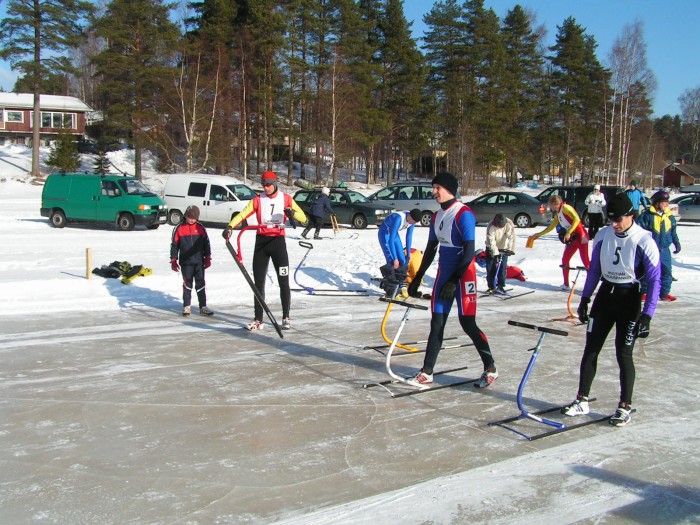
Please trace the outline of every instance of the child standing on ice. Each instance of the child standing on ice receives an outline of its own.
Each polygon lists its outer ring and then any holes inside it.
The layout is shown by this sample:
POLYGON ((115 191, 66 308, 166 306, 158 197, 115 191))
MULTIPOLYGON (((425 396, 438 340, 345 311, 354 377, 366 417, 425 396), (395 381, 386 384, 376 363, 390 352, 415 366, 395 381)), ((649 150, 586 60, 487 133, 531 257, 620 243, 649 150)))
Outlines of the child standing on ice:
POLYGON ((184 213, 184 221, 175 227, 173 231, 170 251, 171 265, 172 270, 176 272, 181 271, 183 280, 183 316, 189 316, 191 312, 191 297, 194 284, 198 300, 200 314, 206 316, 212 316, 214 312, 206 306, 205 279, 205 269, 211 266, 211 248, 207 232, 203 225, 198 222, 200 211, 197 206, 189 206, 184 213))

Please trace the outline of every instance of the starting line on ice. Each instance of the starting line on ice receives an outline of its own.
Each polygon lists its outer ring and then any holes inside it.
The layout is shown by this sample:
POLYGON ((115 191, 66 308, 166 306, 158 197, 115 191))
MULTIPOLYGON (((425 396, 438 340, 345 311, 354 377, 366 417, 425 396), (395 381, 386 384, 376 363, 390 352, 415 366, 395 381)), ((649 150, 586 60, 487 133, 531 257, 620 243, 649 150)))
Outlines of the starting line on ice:
MULTIPOLYGON (((557 406, 535 412, 530 412, 523 406, 523 391, 537 359, 546 335, 549 334, 563 336, 569 336, 568 332, 515 321, 509 319, 508 324, 514 326, 540 331, 539 339, 535 347, 527 350, 533 352, 519 386, 516 398, 520 414, 504 419, 488 423, 489 426, 499 426, 511 431, 529 440, 534 440, 589 425, 609 420, 611 415, 586 420, 580 423, 568 425, 539 416, 545 414, 560 411, 563 407, 557 406), (529 419, 548 426, 554 429, 530 436, 506 424, 522 419, 529 419)), ((590 398, 589 403, 596 399, 590 398)))
MULTIPOLYGON (((397 346, 408 350, 408 352, 400 355, 408 355, 419 351, 399 344, 398 341, 408 319, 410 313, 412 309, 423 310, 428 310, 427 306, 411 303, 404 301, 382 297, 380 301, 389 303, 388 310, 394 304, 406 307, 406 308, 396 333, 391 341, 390 345, 385 358, 385 367, 387 372, 391 379, 378 382, 365 383, 362 388, 380 387, 387 391, 393 398, 402 397, 465 384, 477 382, 479 378, 464 380, 422 388, 416 387, 407 383, 408 378, 400 376, 393 371, 391 367, 391 360, 394 350, 397 346), (396 384, 405 384, 413 390, 409 390, 397 392, 388 387, 396 384)), ((436 376, 467 369, 468 367, 465 366, 433 373, 436 376)), ((382 332, 384 332, 386 317, 382 324, 382 332)))

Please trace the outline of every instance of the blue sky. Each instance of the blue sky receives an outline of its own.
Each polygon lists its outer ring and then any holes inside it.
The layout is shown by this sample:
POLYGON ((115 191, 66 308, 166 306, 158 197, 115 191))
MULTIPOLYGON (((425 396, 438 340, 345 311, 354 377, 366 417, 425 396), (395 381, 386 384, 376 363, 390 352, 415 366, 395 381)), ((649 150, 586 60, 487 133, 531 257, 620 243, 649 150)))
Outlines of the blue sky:
MULTIPOLYGON (((622 34, 624 26, 638 19, 643 23, 644 39, 647 45, 647 59, 649 68, 654 72, 658 85, 653 100, 655 116, 680 114, 679 96, 686 90, 700 86, 700 55, 697 34, 697 26, 700 19, 700 0, 520 0, 485 0, 484 7, 493 9, 501 19, 517 4, 536 15, 536 25, 544 25, 547 31, 546 44, 553 45, 558 30, 556 26, 561 26, 566 18, 572 17, 598 42, 597 55, 602 64, 608 66, 608 56, 615 40, 622 34)), ((425 26, 422 21, 423 15, 431 11, 433 3, 429 0, 404 0, 404 11, 408 21, 414 21, 413 30, 416 37, 422 36, 425 26)))
MULTIPOLYGON (((567 17, 572 16, 598 42, 598 57, 605 66, 608 62, 608 55, 614 42, 622 33, 624 26, 638 19, 644 24, 644 35, 647 46, 647 57, 649 66, 656 76, 658 84, 653 103, 656 116, 680 114, 678 98, 685 90, 700 87, 700 53, 696 35, 698 22, 700 18, 700 0, 522 0, 518 2, 511 0, 486 0, 485 7, 493 9, 501 19, 517 2, 527 9, 535 12, 537 25, 542 24, 547 30, 547 45, 553 44, 557 29, 567 17)), ((403 0, 407 20, 414 22, 414 35, 420 38, 425 27, 422 21, 423 15, 431 10, 433 3, 429 0, 403 0)), ((0 87, 8 91, 12 89, 16 76, 9 68, 9 64, 0 61, 0 87)), ((0 0, 0 19, 5 16, 5 1, 0 0)))

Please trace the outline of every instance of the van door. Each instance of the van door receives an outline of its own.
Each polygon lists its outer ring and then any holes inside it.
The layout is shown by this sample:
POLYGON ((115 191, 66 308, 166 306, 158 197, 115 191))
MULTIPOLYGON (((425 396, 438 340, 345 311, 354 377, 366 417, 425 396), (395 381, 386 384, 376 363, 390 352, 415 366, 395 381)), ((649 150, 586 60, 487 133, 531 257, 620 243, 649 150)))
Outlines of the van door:
POLYGON ((211 222, 229 223, 235 206, 234 205, 239 202, 235 195, 225 186, 217 184, 210 184, 208 199, 204 201, 203 212, 205 216, 201 219, 211 222))
POLYGON ((65 211, 67 219, 95 220, 96 218, 100 195, 100 181, 98 177, 92 176, 72 176, 70 183, 69 197, 65 211))
POLYGON ((118 213, 125 209, 124 202, 122 195, 122 191, 116 181, 110 180, 101 180, 101 189, 99 199, 99 204, 96 211, 96 220, 105 221, 110 222, 116 220, 118 213))

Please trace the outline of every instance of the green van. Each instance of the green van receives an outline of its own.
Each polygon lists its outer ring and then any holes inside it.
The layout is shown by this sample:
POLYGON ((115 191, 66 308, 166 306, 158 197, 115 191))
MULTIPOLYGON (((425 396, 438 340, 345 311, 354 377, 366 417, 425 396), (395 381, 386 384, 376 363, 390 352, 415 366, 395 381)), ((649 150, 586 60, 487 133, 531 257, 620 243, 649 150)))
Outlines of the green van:
POLYGON ((167 207, 164 201, 135 178, 126 176, 70 173, 66 174, 54 173, 48 176, 42 192, 41 217, 48 217, 53 226, 59 228, 66 226, 67 221, 82 221, 107 222, 115 224, 118 229, 125 231, 131 230, 136 226, 143 226, 154 230, 167 221, 167 207))

